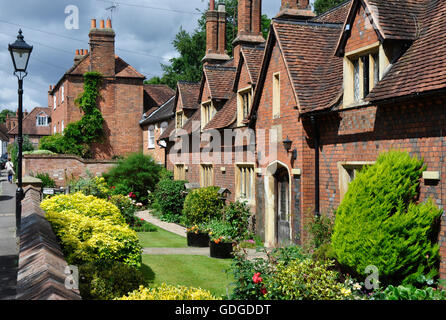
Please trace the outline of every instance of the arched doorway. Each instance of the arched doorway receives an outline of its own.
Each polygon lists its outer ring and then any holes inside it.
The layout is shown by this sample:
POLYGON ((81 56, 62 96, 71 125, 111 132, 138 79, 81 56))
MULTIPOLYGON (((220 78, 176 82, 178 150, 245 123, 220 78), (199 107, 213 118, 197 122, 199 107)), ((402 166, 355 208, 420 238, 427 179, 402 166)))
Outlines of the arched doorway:
POLYGON ((292 232, 291 227, 291 216, 290 201, 291 197, 290 176, 289 171, 286 165, 280 162, 274 162, 268 166, 265 178, 265 244, 267 247, 288 246, 291 242, 291 236, 292 232))

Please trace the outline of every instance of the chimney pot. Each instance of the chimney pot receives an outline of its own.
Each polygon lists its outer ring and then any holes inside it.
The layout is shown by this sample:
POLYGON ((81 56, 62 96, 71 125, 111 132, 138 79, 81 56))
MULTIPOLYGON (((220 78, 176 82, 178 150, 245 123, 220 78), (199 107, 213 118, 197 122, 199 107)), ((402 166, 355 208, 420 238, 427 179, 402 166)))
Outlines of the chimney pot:
POLYGON ((210 11, 215 11, 215 0, 210 0, 210 11))
POLYGON ((226 12, 226 7, 225 3, 219 3, 218 6, 218 11, 221 12, 226 12))
POLYGON ((112 23, 111 19, 107 19, 106 24, 106 28, 111 29, 112 29, 112 23))
POLYGON ((75 53, 75 55, 80 55, 80 52, 78 48, 75 53))
POLYGON ((100 22, 100 29, 104 29, 105 27, 105 22, 106 21, 102 20, 100 22))
POLYGON ((91 29, 93 29, 97 28, 96 19, 92 19, 91 22, 91 29))

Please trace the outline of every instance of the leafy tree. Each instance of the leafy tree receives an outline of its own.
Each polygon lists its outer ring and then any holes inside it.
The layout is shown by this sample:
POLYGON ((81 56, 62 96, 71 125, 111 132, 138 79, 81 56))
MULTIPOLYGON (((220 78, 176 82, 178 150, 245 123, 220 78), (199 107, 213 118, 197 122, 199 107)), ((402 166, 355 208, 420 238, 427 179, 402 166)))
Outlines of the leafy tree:
POLYGON ((314 5, 314 9, 316 14, 319 15, 344 2, 346 1, 344 0, 315 0, 314 5))
MULTIPOLYGON (((178 81, 183 81, 196 82, 200 81, 202 74, 202 60, 205 55, 206 49, 206 18, 204 11, 198 21, 198 26, 191 34, 180 28, 173 42, 174 47, 179 52, 179 57, 172 58, 169 64, 161 64, 164 74, 160 77, 154 77, 145 82, 149 84, 166 84, 172 88, 175 88, 178 81)), ((226 5, 227 19, 227 52, 231 57, 233 48, 232 43, 237 35, 237 16, 238 0, 224 0, 226 5)), ((266 15, 262 15, 262 30, 265 38, 267 37, 270 25, 270 21, 266 15)))
POLYGON ((6 119, 7 115, 11 116, 15 116, 16 113, 8 109, 5 109, 0 112, 0 123, 5 123, 6 121, 6 119))
POLYGON ((439 246, 437 242, 438 224, 442 211, 431 200, 417 204, 418 190, 422 173, 425 169, 423 161, 412 157, 407 153, 396 151, 380 154, 374 165, 367 167, 360 171, 350 185, 344 199, 337 210, 332 243, 335 255, 338 261, 345 270, 355 274, 360 278, 364 278, 369 275, 366 271, 367 266, 376 266, 379 272, 379 281, 384 284, 405 284, 416 283, 417 279, 424 276, 431 279, 438 274, 439 246))

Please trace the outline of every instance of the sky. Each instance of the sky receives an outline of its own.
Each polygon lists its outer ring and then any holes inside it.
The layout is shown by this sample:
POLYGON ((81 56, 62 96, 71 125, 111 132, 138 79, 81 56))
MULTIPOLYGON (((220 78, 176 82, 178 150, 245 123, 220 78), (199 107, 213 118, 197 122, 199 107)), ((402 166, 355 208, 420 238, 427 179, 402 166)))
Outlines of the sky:
MULTIPOLYGON (((110 10, 105 10, 113 5, 118 7, 112 12, 113 28, 116 33, 116 54, 148 78, 162 75, 160 64, 165 64, 177 54, 171 43, 181 27, 190 33, 196 28, 200 12, 207 8, 207 0, 97 0, 14 0, 0 0, 0 92, 0 109, 17 110, 17 79, 14 75, 12 63, 7 44, 15 42, 20 27, 26 42, 34 47, 28 67, 28 75, 24 80, 24 109, 31 111, 35 106, 48 106, 47 93, 50 85, 54 85, 72 65, 76 49, 89 49, 88 40, 91 19, 104 20, 110 17, 110 10), (74 6, 78 11, 78 29, 71 18, 75 16, 75 11, 69 10, 74 6)), ((263 0, 263 13, 270 18, 278 14, 281 0, 263 0)))

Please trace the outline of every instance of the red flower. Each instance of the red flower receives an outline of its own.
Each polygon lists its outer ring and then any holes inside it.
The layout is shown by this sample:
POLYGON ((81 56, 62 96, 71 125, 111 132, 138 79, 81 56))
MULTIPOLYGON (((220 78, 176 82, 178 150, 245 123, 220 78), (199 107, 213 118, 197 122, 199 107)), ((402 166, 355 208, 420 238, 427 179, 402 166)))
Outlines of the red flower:
POLYGON ((264 280, 260 277, 261 273, 256 273, 255 275, 254 273, 253 280, 253 281, 255 284, 260 283, 264 280))
POLYGON ((116 189, 116 187, 114 186, 112 186, 111 189, 116 189))
POLYGON ((262 295, 266 295, 267 293, 266 287, 265 289, 264 287, 260 290, 262 294, 262 295))

